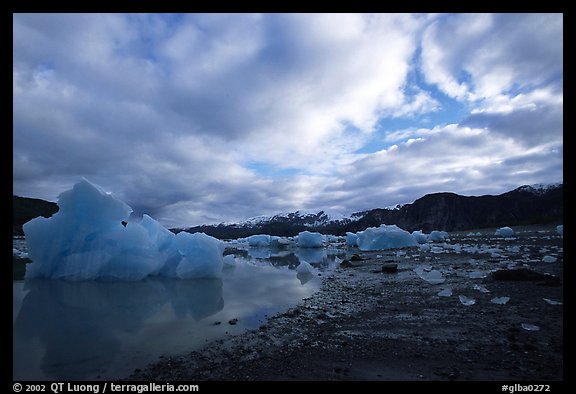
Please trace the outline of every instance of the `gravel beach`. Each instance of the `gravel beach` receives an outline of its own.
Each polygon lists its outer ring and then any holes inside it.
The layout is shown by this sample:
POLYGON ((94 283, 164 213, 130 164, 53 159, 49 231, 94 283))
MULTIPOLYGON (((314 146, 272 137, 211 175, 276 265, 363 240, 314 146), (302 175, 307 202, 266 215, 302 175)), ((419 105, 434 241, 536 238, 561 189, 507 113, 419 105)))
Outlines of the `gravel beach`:
POLYGON ((358 257, 346 262, 326 277, 320 291, 288 311, 269 318, 261 328, 210 343, 203 349, 163 358, 142 370, 136 370, 127 380, 177 381, 228 380, 252 381, 257 380, 468 380, 555 381, 563 379, 563 240, 552 227, 533 226, 517 230, 515 237, 508 239, 494 236, 494 229, 450 234, 449 241, 416 248, 363 252, 356 250, 358 257))

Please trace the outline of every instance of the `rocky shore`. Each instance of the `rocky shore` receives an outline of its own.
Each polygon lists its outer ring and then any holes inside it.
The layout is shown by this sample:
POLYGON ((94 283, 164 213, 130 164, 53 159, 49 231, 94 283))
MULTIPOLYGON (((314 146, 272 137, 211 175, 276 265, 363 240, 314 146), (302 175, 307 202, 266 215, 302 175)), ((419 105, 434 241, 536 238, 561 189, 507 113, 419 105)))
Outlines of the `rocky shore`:
POLYGON ((552 227, 532 227, 520 231, 511 239, 495 237, 492 230, 479 233, 454 233, 446 243, 431 244, 427 247, 373 252, 358 252, 359 258, 345 262, 325 279, 320 291, 294 308, 272 317, 258 329, 211 343, 202 349, 164 358, 143 370, 136 370, 127 380, 177 381, 228 380, 469 380, 552 381, 563 380, 563 240, 552 227))

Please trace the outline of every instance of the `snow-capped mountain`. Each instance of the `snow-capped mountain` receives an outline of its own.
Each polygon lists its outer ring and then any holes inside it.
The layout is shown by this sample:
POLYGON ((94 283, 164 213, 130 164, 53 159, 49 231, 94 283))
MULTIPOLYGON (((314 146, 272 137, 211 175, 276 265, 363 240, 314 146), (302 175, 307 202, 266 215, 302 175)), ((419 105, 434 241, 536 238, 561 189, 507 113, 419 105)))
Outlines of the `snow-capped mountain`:
POLYGON ((553 183, 549 184, 540 184, 524 185, 516 189, 516 190, 540 195, 548 192, 557 188, 562 187, 563 183, 553 183))
POLYGON ((265 234, 281 236, 293 236, 304 230, 317 231, 326 234, 343 235, 349 231, 354 232, 383 224, 395 224, 406 230, 423 230, 427 232, 434 230, 454 231, 466 229, 554 222, 562 223, 563 203, 563 184, 551 184, 549 185, 526 185, 500 195, 464 196, 453 193, 438 193, 428 194, 409 204, 401 204, 354 213, 349 216, 324 211, 314 212, 299 211, 268 216, 260 216, 238 223, 200 226, 184 229, 190 232, 200 231, 219 238, 238 238, 258 234, 265 234))
POLYGON ((326 225, 332 223, 337 223, 341 224, 348 223, 354 220, 358 220, 359 216, 346 216, 338 212, 330 211, 307 212, 298 210, 294 212, 281 213, 271 216, 264 215, 255 217, 239 223, 232 224, 237 227, 247 227, 261 225, 269 223, 276 223, 281 222, 286 223, 301 224, 309 226, 317 226, 326 225))

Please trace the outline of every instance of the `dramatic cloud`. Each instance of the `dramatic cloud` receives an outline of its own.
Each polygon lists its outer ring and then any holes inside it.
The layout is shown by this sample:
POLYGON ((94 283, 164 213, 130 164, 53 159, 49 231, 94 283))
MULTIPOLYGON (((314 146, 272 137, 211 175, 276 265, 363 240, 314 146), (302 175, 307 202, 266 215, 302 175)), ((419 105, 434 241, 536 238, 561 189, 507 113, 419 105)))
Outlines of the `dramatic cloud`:
POLYGON ((301 209, 329 209, 349 212, 414 200, 427 192, 499 193, 522 184, 562 181, 563 123, 563 17, 559 14, 453 15, 263 14, 172 15, 156 14, 14 14, 13 19, 13 185, 15 194, 55 200, 58 194, 84 176, 126 200, 139 213, 147 212, 169 226, 240 220, 256 215, 301 209))

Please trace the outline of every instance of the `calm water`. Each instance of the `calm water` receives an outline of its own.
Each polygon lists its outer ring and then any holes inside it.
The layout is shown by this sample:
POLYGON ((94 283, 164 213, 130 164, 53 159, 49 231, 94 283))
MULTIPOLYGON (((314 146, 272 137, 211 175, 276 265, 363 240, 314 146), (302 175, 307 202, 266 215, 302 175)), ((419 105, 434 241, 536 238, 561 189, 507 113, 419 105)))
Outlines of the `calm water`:
POLYGON ((267 316, 288 308, 314 293, 320 286, 319 275, 298 275, 294 270, 301 258, 311 263, 321 271, 326 271, 335 265, 335 255, 344 256, 344 250, 330 249, 275 251, 264 248, 247 248, 234 252, 238 265, 224 268, 223 279, 181 280, 154 278, 138 282, 70 282, 54 280, 13 281, 13 376, 15 380, 36 379, 64 380, 103 379, 125 377, 136 368, 143 368, 160 357, 189 352, 212 340, 259 327, 267 316), (230 319, 239 319, 236 325, 229 325, 230 319))

